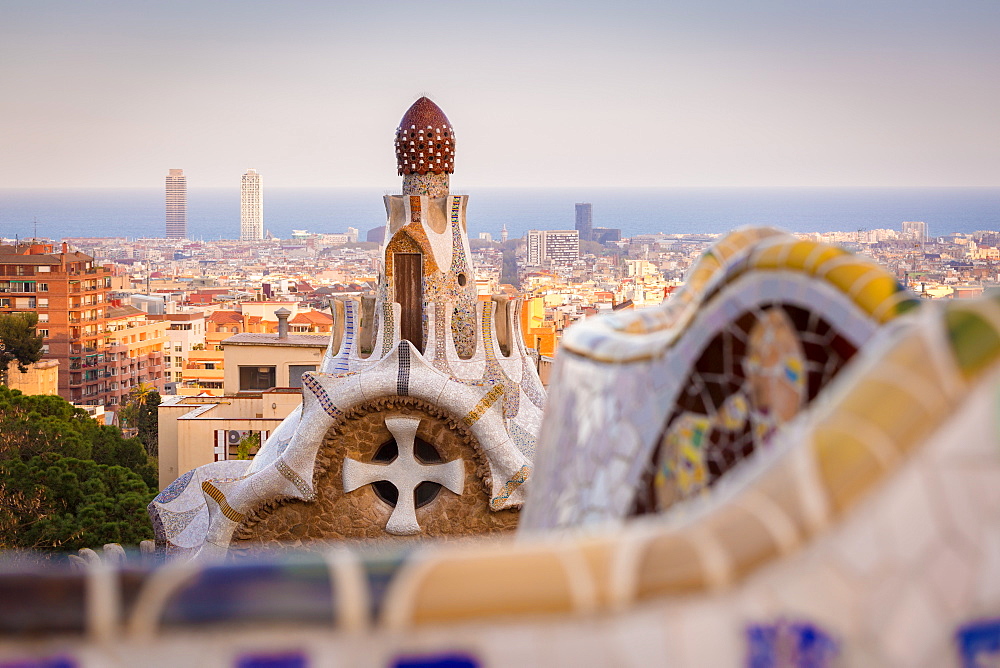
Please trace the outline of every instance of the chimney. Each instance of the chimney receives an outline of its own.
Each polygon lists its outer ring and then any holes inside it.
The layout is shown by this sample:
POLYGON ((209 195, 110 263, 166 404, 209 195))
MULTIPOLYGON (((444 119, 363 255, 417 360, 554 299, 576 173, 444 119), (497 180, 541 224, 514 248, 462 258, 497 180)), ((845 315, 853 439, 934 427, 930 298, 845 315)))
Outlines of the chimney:
POLYGON ((278 339, 287 339, 288 333, 288 318, 291 314, 291 311, 283 307, 274 312, 278 319, 278 339))

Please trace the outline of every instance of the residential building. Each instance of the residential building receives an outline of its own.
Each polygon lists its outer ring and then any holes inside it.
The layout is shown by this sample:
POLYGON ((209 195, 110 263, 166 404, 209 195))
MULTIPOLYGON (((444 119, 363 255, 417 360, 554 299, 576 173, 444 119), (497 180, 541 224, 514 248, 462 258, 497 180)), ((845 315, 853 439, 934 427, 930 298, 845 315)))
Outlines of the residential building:
POLYGON ((576 261, 579 257, 579 244, 580 236, 578 230, 529 230, 526 236, 527 254, 527 266, 540 266, 544 264, 565 265, 576 261))
POLYGON ((104 335, 107 305, 111 282, 111 271, 105 267, 95 267, 93 257, 80 252, 69 250, 65 242, 58 253, 52 243, 30 243, 14 245, 0 245, 0 313, 33 312, 38 314, 38 332, 44 339, 44 358, 59 360, 58 394, 72 403, 96 405, 103 404, 107 391, 107 382, 102 373, 106 369, 107 361, 104 355, 104 335))
POLYGON ((535 230, 529 230, 526 235, 526 264, 529 266, 538 266, 542 264, 543 256, 543 231, 535 230))
POLYGON ((51 359, 44 359, 27 366, 27 371, 21 373, 16 362, 12 362, 8 365, 6 384, 9 389, 17 390, 27 395, 58 395, 58 382, 59 360, 51 359))
POLYGON ((250 433, 260 433, 262 442, 302 401, 301 390, 278 389, 255 393, 245 393, 238 396, 216 397, 194 396, 170 396, 165 398, 158 408, 159 486, 161 490, 177 478, 180 474, 198 466, 216 461, 236 458, 239 441, 250 433))
POLYGON ((255 241, 262 240, 264 236, 261 178, 255 169, 250 169, 242 176, 241 195, 241 241, 255 241))
POLYGON ((923 242, 927 240, 927 226, 925 222, 911 221, 911 222, 902 222, 902 233, 904 237, 909 237, 917 240, 923 242))
POLYGON ((224 389, 226 396, 248 391, 257 392, 276 387, 300 388, 302 384, 301 375, 306 372, 318 370, 329 341, 329 335, 289 334, 285 336, 278 334, 247 333, 231 336, 222 343, 225 361, 224 374, 224 389))
POLYGON ((186 239, 186 220, 187 194, 186 179, 182 169, 170 169, 166 179, 165 238, 170 239, 186 239))
POLYGON ((163 393, 165 381, 164 351, 168 344, 166 322, 147 319, 145 312, 131 306, 112 306, 107 313, 105 348, 105 369, 97 371, 100 376, 107 379, 107 392, 103 402, 110 410, 115 410, 134 387, 143 384, 151 386, 158 392, 163 393))
POLYGON ((203 310, 195 310, 159 315, 147 315, 147 319, 165 322, 167 327, 166 334, 167 342, 164 352, 165 383, 181 384, 184 380, 184 371, 189 361, 189 356, 196 352, 205 352, 206 346, 207 316, 203 310))

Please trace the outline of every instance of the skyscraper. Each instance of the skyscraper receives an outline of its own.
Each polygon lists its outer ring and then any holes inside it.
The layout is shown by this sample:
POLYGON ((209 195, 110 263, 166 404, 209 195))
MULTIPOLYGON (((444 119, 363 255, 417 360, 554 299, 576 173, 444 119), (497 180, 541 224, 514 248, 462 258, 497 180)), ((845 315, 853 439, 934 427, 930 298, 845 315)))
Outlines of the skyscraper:
POLYGON ((250 169, 242 176, 241 197, 241 240, 246 241, 262 240, 264 235, 262 205, 262 193, 260 176, 255 169, 250 169))
POLYGON ((592 241, 592 207, 591 203, 576 203, 576 219, 575 228, 579 234, 579 239, 585 241, 592 241))
POLYGON ((166 239, 186 239, 186 179, 182 169, 170 169, 166 179, 166 239))

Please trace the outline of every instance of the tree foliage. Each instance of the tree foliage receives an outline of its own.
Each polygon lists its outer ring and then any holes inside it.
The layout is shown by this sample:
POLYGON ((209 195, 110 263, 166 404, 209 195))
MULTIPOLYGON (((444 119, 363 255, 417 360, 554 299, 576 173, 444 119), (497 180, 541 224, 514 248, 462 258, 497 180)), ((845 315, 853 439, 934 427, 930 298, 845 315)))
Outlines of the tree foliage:
POLYGON ((261 436, 260 432, 250 432, 242 436, 237 446, 237 460, 250 460, 259 448, 261 444, 261 436))
POLYGON ((158 407, 161 401, 161 397, 154 387, 145 383, 140 383, 131 390, 124 400, 118 412, 118 416, 121 427, 134 434, 143 444, 149 457, 158 457, 158 407))
POLYGON ((502 271, 500 281, 503 284, 509 284, 517 289, 521 289, 516 256, 516 252, 514 249, 506 248, 503 251, 502 271))
POLYGON ((109 542, 135 543, 152 535, 152 528, 145 509, 157 490, 157 470, 141 441, 136 438, 125 439, 117 428, 98 424, 84 411, 55 396, 31 396, 0 386, 0 548, 41 548, 74 549, 97 546, 109 542))
POLYGON ((111 542, 133 544, 152 537, 152 528, 145 508, 155 495, 139 475, 125 467, 106 465, 49 452, 26 461, 17 459, 0 463, 0 548, 52 548, 75 550, 84 547, 95 547, 111 542))
POLYGON ((5 380, 5 376, 8 365, 12 362, 16 362, 19 369, 22 373, 28 371, 28 366, 41 359, 43 352, 43 338, 37 335, 38 315, 30 311, 24 313, 0 314, 0 380, 5 380))

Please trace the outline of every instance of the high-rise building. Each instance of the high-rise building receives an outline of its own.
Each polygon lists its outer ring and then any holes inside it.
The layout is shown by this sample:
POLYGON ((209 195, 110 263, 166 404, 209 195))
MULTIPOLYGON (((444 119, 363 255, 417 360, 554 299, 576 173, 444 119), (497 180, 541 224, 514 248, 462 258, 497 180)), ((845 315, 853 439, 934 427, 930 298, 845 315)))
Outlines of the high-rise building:
POLYGON ((500 237, 501 241, 502 242, 506 242, 508 239, 508 233, 505 223, 502 228, 500 237))
POLYGON ((592 207, 591 203, 576 203, 576 218, 575 229, 579 235, 579 239, 585 241, 592 241, 592 207))
POLYGON ((241 197, 241 240, 246 241, 262 240, 264 236, 261 181, 260 176, 255 169, 250 169, 242 176, 241 197))
POLYGON ((166 179, 166 229, 165 236, 169 239, 186 239, 186 210, 187 200, 186 179, 182 169, 170 169, 166 179))
POLYGON ((927 226, 925 222, 902 222, 902 230, 903 236, 913 238, 921 242, 927 241, 927 226))
POLYGON ((529 230, 526 236, 527 255, 526 262, 528 266, 539 266, 547 262, 554 264, 570 264, 579 258, 579 232, 575 230, 529 230))

